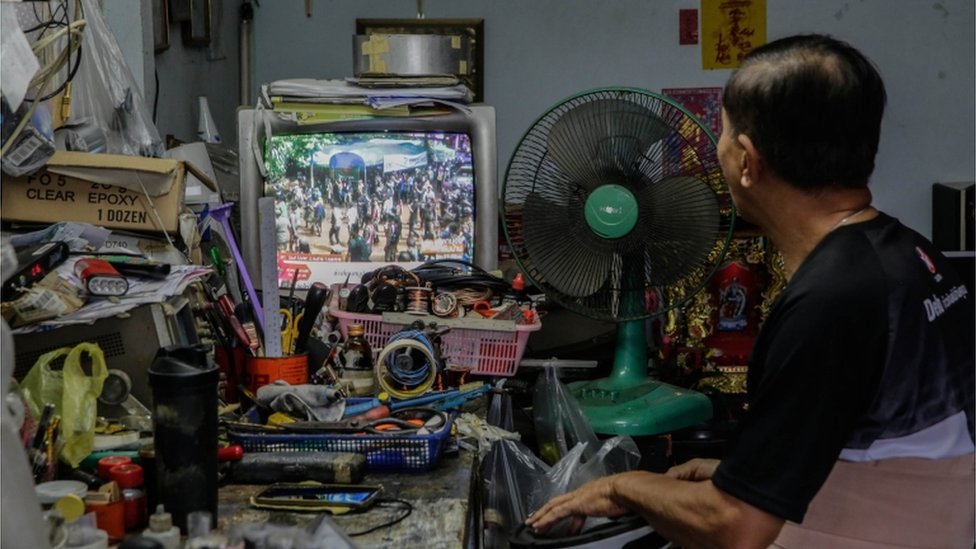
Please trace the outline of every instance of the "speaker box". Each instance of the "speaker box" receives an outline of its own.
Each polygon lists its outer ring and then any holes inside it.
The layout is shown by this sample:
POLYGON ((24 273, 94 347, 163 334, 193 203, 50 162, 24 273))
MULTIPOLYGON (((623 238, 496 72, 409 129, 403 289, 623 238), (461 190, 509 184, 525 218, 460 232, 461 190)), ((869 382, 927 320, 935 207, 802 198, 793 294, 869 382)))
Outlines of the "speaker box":
POLYGON ((932 241, 942 251, 962 250, 974 250, 974 217, 976 209, 976 186, 973 182, 957 182, 953 183, 934 183, 932 189, 932 241))
MULTIPOLYGON (((103 351, 107 368, 120 370, 127 374, 131 381, 131 395, 151 409, 152 401, 147 372, 159 348, 171 345, 187 345, 199 342, 192 311, 186 298, 179 296, 166 302, 142 305, 129 311, 124 318, 117 316, 101 319, 90 325, 68 325, 49 331, 14 335, 15 368, 14 377, 21 381, 42 354, 64 347, 72 347, 83 342, 95 342, 103 351)), ((124 410, 119 406, 109 406, 99 402, 99 414, 111 417, 124 416, 124 410)), ((64 362, 60 358, 53 366, 60 367, 64 362)))

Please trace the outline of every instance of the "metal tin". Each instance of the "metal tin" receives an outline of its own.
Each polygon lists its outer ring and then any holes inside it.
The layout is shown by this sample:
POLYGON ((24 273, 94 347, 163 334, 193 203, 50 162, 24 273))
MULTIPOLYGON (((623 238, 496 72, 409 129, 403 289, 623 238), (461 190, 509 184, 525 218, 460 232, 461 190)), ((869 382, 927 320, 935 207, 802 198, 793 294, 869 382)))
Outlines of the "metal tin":
POLYGON ((472 68, 472 45, 469 37, 458 35, 382 34, 371 34, 353 36, 354 66, 354 76, 382 74, 404 76, 456 75, 470 75, 472 68))

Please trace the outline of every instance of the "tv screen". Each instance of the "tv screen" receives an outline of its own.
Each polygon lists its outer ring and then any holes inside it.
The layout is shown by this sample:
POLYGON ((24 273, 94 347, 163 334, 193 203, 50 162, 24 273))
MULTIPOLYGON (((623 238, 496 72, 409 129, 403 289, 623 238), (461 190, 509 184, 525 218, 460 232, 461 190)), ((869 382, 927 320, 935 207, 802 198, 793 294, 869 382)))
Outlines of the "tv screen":
POLYGON ((314 282, 329 284, 358 281, 363 274, 390 263, 410 268, 432 258, 462 258, 488 271, 498 267, 498 234, 497 163, 494 108, 487 105, 470 105, 463 109, 440 115, 378 117, 316 122, 301 121, 264 109, 241 108, 238 113, 241 255, 246 273, 257 290, 276 279, 278 288, 289 288, 297 271, 296 289, 305 290, 314 282), (260 211, 263 197, 275 197, 279 212, 260 211), (350 238, 353 228, 358 229, 358 238, 350 238))
POLYGON ((314 280, 330 284, 348 281, 358 282, 362 274, 392 262, 409 269, 429 259, 451 259, 474 260, 476 203, 471 140, 467 132, 433 131, 396 131, 320 132, 272 135, 265 142, 264 162, 267 172, 262 195, 275 198, 275 233, 279 288, 307 288, 314 280))

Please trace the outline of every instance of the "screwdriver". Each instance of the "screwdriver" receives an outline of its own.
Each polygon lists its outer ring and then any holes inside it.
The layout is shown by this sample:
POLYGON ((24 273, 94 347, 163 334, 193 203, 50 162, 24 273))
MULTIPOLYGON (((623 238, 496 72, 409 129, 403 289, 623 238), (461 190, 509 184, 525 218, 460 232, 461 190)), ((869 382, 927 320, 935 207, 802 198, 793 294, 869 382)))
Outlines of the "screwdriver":
POLYGON ((306 352, 308 340, 315 322, 325 303, 328 297, 328 288, 324 283, 318 282, 314 282, 306 295, 304 309, 304 315, 299 325, 297 334, 294 345, 294 350, 295 354, 300 354, 306 352))

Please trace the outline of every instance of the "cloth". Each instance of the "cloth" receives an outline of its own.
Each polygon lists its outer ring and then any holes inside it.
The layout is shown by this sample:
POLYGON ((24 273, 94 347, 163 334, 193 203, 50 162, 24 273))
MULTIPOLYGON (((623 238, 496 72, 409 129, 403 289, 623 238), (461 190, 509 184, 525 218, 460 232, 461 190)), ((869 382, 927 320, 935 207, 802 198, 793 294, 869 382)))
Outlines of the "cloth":
MULTIPOLYGON (((799 523, 843 451, 863 449, 884 441, 895 441, 932 427, 964 411, 962 447, 939 456, 937 440, 923 440, 887 457, 948 457, 973 445, 974 309, 972 299, 943 256, 924 238, 883 213, 870 221, 840 228, 827 235, 809 255, 775 303, 757 339, 749 364, 749 412, 740 424, 728 455, 717 468, 712 481, 722 490, 772 514, 799 523)), ((938 512, 933 508, 915 507, 918 513, 938 512)), ((925 515, 937 523, 941 517, 925 515)), ((972 504, 971 497, 960 505, 972 504)))
POLYGON ((276 411, 312 421, 335 422, 341 419, 345 410, 345 401, 335 388, 318 385, 307 384, 301 385, 291 385, 281 379, 273 383, 259 387, 255 395, 258 402, 276 411))
POLYGON ((939 459, 898 458, 867 462, 839 461, 810 505, 802 526, 788 521, 773 546, 787 548, 878 549, 895 547, 960 548, 972 547, 975 522, 973 487, 976 482, 974 453, 961 456, 939 459), (958 505, 962 501, 968 501, 970 505, 958 505))

